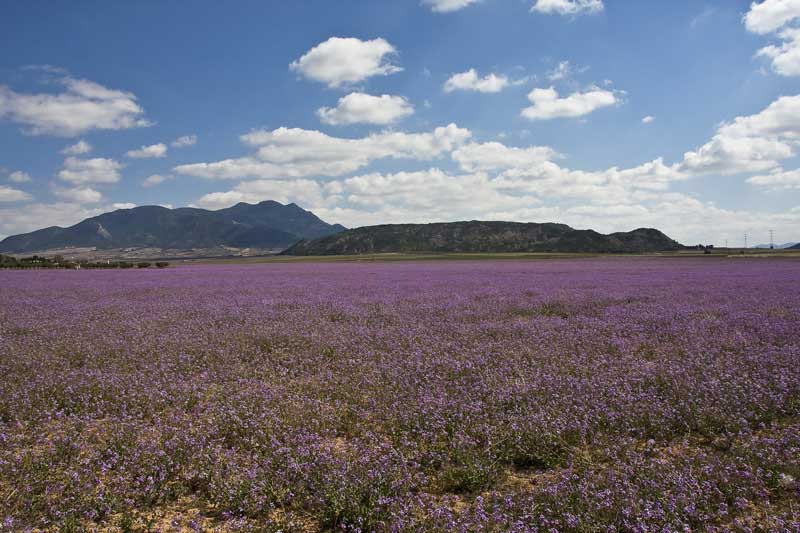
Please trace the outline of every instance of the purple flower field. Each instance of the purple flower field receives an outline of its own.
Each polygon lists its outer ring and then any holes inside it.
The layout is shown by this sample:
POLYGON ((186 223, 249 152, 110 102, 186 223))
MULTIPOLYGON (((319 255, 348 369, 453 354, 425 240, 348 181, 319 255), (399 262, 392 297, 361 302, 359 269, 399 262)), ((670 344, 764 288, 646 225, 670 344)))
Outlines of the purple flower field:
POLYGON ((610 258, 568 260, 389 263, 329 263, 185 266, 158 271, 0 271, 0 531, 208 531, 800 531, 800 263, 791 260, 659 259, 610 258))

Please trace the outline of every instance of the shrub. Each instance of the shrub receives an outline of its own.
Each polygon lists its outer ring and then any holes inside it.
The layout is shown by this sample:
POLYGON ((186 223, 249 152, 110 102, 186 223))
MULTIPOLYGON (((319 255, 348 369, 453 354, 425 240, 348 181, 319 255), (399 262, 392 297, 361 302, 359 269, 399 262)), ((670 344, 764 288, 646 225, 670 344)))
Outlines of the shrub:
POLYGON ((168 262, 156 262, 155 264, 157 268, 164 268, 168 267, 170 263, 168 262))
POLYGON ((137 263, 137 265, 138 268, 149 268, 151 265, 151 263, 149 262, 141 262, 137 263))

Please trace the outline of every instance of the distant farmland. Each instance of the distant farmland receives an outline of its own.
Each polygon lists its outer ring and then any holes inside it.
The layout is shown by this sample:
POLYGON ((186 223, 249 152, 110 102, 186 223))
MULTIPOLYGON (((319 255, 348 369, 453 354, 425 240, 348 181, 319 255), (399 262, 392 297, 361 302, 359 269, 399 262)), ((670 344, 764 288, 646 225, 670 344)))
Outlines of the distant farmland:
POLYGON ((7 530, 79 531, 101 527, 122 531, 190 529, 232 531, 602 531, 751 530, 797 531, 800 527, 800 261, 621 258, 571 260, 348 263, 303 262, 242 265, 196 265, 162 270, 2 271, 0 277, 0 521, 7 530))

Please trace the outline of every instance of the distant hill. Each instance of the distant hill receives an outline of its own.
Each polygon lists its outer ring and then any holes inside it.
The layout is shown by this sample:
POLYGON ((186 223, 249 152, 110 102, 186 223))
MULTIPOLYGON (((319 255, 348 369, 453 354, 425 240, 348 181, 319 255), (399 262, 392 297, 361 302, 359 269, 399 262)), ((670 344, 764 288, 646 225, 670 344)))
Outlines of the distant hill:
MULTIPOLYGON (((796 246, 800 243, 796 243, 792 242, 793 243, 775 244, 774 247, 776 249, 790 249, 796 246)), ((770 244, 759 244, 753 247, 759 249, 770 249, 770 244)))
POLYGON ((796 244, 789 249, 800 249, 800 243, 796 244))
POLYGON ((312 240, 302 240, 282 253, 289 255, 347 255, 373 253, 449 252, 579 252, 596 253, 672 251, 682 249, 682 245, 655 229, 639 229, 629 232, 606 235, 590 230, 577 230, 563 224, 547 223, 527 223, 470 221, 449 223, 384 225, 358 228, 312 240))
POLYGON ((95 247, 99 249, 137 248, 196 249, 223 246, 272 249, 285 248, 302 239, 312 239, 333 234, 344 230, 344 226, 327 224, 312 213, 292 204, 285 205, 272 201, 266 201, 255 205, 240 203, 230 208, 215 211, 193 208, 170 209, 157 206, 147 206, 119 210, 90 218, 68 228, 51 227, 25 234, 11 236, 0 242, 0 253, 24 253, 65 248, 95 247))

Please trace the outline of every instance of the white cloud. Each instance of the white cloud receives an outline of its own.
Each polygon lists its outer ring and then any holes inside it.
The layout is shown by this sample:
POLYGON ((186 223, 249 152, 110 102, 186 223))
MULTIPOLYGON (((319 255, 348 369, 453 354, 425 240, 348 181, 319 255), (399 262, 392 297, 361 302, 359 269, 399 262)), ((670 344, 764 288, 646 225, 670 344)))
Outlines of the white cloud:
POLYGON ((339 99, 337 107, 333 108, 324 107, 319 109, 317 113, 323 123, 331 125, 344 125, 360 123, 383 125, 393 124, 414 113, 414 108, 405 97, 388 95, 376 96, 357 92, 353 92, 339 99))
POLYGON ((54 193, 59 197, 70 202, 74 202, 80 204, 88 204, 99 203, 103 198, 101 193, 87 186, 79 187, 65 189, 59 188, 54 188, 54 193))
POLYGON ((178 166, 174 169, 176 173, 198 177, 217 179, 242 179, 246 178, 281 179, 315 176, 340 176, 363 168, 373 161, 387 158, 402 159, 430 160, 449 152, 469 140, 472 132, 451 124, 428 133, 383 132, 356 139, 332 137, 318 131, 298 129, 281 128, 274 130, 257 130, 240 137, 245 144, 257 148, 257 152, 252 156, 209 163, 198 163, 178 166))
POLYGON ((133 203, 115 203, 111 205, 113 209, 121 210, 122 209, 132 209, 136 207, 137 207, 137 205, 133 203))
POLYGON ((744 20, 747 30, 753 33, 760 34, 766 34, 771 33, 781 28, 789 22, 800 16, 800 0, 766 0, 760 3, 753 2, 749 12, 745 15, 744 20))
POLYGON ((341 189, 339 195, 353 207, 359 207, 363 209, 384 209, 388 207, 397 212, 416 213, 415 219, 430 218, 433 212, 438 219, 472 218, 476 210, 512 209, 538 202, 529 198, 515 197, 503 194, 494 188, 488 176, 483 173, 452 175, 436 168, 421 171, 387 174, 375 173, 352 177, 340 182, 341 189))
POLYGON ((567 201, 588 201, 595 205, 610 205, 643 201, 659 195, 668 189, 669 183, 688 178, 686 174, 681 172, 674 166, 665 165, 660 158, 637 167, 621 170, 615 167, 602 171, 585 171, 563 168, 551 161, 547 161, 537 165, 530 165, 508 168, 498 175, 492 182, 499 189, 511 193, 535 195, 544 199, 567 201))
POLYGON ((170 144, 173 148, 180 148, 194 146, 197 142, 197 135, 189 135, 187 136, 182 136, 178 138, 170 144))
POLYGON ((150 187, 158 185, 168 180, 173 179, 173 176, 155 175, 151 175, 142 182, 143 187, 150 187))
POLYGON ((433 12, 442 13, 447 13, 459 10, 481 1, 482 0, 422 0, 423 5, 427 5, 430 6, 433 12))
POLYGON ((556 90, 552 87, 548 89, 535 88, 527 97, 533 105, 522 110, 522 116, 531 120, 547 120, 559 118, 572 118, 587 115, 598 109, 615 105, 619 100, 615 92, 595 87, 591 88, 585 92, 576 92, 568 96, 561 98, 556 90))
POLYGON ((81 159, 73 157, 68 157, 64 163, 64 167, 58 174, 59 178, 67 182, 77 185, 81 185, 93 183, 117 183, 120 179, 120 170, 123 166, 115 160, 102 158, 85 159, 81 159))
POLYGON ((27 201, 32 199, 31 195, 23 191, 9 187, 0 185, 0 202, 18 202, 27 201))
POLYGON ((643 117, 641 121, 644 124, 649 124, 655 121, 655 117, 649 115, 644 117, 643 117))
POLYGON ((509 81, 506 76, 498 75, 492 73, 480 78, 474 68, 461 73, 455 74, 448 79, 444 85, 443 90, 448 93, 459 90, 470 91, 475 91, 485 93, 496 93, 501 91, 509 85, 509 81))
POLYGON ((604 5, 602 0, 537 0, 531 9, 531 11, 547 14, 572 15, 592 14, 601 13, 604 9, 604 5))
POLYGON ((23 125, 26 132, 34 135, 47 134, 66 137, 77 136, 92 130, 119 130, 152 125, 143 116, 145 111, 138 105, 136 97, 132 93, 109 89, 99 84, 86 80, 65 77, 58 80, 67 90, 58 94, 25 94, 16 92, 4 86, 0 86, 0 119, 7 119, 23 125))
POLYGON ((753 176, 746 181, 753 185, 775 190, 796 189, 800 189, 800 169, 785 171, 781 169, 769 174, 753 176))
POLYGON ((290 69, 308 79, 324 83, 333 88, 348 84, 357 83, 374 76, 384 76, 401 71, 402 68, 392 63, 391 60, 398 52, 392 45, 382 38, 365 41, 355 38, 345 38, 333 37, 314 47, 300 58, 290 64, 290 69))
POLYGON ((66 147, 59 152, 66 155, 81 155, 90 152, 92 148, 91 144, 83 140, 81 140, 73 145, 66 147))
POLYGON ((305 179, 295 180, 259 180, 240 183, 231 191, 206 194, 198 200, 197 205, 207 209, 218 209, 225 208, 240 202, 255 203, 270 199, 283 203, 295 202, 302 205, 320 205, 324 200, 324 186, 317 181, 305 179))
POLYGON ((535 146, 524 148, 508 147, 498 142, 479 143, 470 143, 456 149, 452 154, 453 160, 457 162, 462 170, 469 172, 479 172, 511 168, 533 167, 561 156, 551 148, 544 146, 535 146))
POLYGON ((32 181, 31 176, 25 172, 21 171, 15 171, 8 175, 8 180, 15 183, 24 183, 32 181))
POLYGON ((126 155, 130 158, 142 159, 153 158, 161 158, 166 156, 168 149, 166 145, 161 143, 146 146, 142 146, 140 149, 128 151, 126 155))
POLYGON ((623 231, 639 227, 656 227, 684 243, 721 243, 746 231, 752 234, 771 228, 788 235, 800 227, 800 208, 781 213, 725 209, 671 189, 676 182, 709 174, 759 173, 748 181, 753 185, 773 189, 797 188, 800 172, 781 170, 780 163, 794 156, 800 141, 800 96, 780 98, 758 113, 720 124, 711 140, 672 164, 659 158, 634 167, 599 170, 569 169, 559 163, 565 158, 548 146, 511 147, 499 142, 474 143, 469 132, 453 125, 426 133, 383 132, 356 139, 335 138, 319 132, 284 128, 252 132, 241 137, 244 143, 258 150, 251 157, 204 165, 186 172, 205 177, 262 178, 254 181, 239 181, 232 188, 204 195, 197 204, 218 209, 241 201, 254 202, 269 198, 296 202, 328 221, 352 226, 383 223, 446 221, 470 219, 563 222, 579 228, 591 228, 602 232, 623 231), (425 161, 448 155, 458 170, 450 171, 434 167, 419 171, 371 172, 343 177, 382 158, 404 158, 425 161), (334 180, 310 179, 314 176, 333 176, 334 180))
MULTIPOLYGON (((558 64, 552 71, 548 72, 547 76, 548 80, 553 82, 569 78, 573 74, 574 68, 570 62, 565 60, 558 63, 558 64)), ((582 71, 587 70, 584 68, 578 70, 582 71)))
POLYGON ((495 178, 485 173, 451 174, 436 168, 416 172, 372 173, 325 183, 312 180, 257 181, 240 183, 233 190, 205 195, 199 203, 206 208, 222 208, 240 201, 254 202, 269 198, 298 202, 327 221, 353 226, 388 223, 470 220, 510 220, 540 222, 550 221, 566 223, 578 228, 591 228, 602 232, 625 231, 638 227, 656 227, 685 243, 721 243, 746 231, 753 233, 773 228, 784 234, 792 233, 800 223, 800 209, 787 213, 772 213, 726 210, 683 194, 666 191, 662 186, 675 179, 685 179, 673 168, 657 160, 635 168, 622 170, 613 168, 602 172, 573 171, 561 168, 551 162, 518 167, 495 178))
POLYGON ((800 95, 788 97, 781 97, 757 114, 735 118, 732 122, 722 124, 709 142, 695 150, 685 153, 682 165, 683 169, 696 175, 712 172, 723 174, 732 174, 748 172, 764 172, 778 167, 780 161, 793 157, 800 138, 800 95))
POLYGON ((79 204, 64 202, 42 203, 27 204, 21 207, 0 208, 0 235, 11 235, 29 232, 46 227, 54 226, 67 227, 79 222, 83 219, 98 215, 107 210, 102 207, 87 208, 79 204))
POLYGON ((772 69, 780 75, 788 77, 800 75, 800 29, 794 28, 788 28, 777 34, 784 41, 780 46, 772 45, 760 49, 757 53, 758 56, 765 57, 772 60, 772 69))
POLYGON ((800 29, 786 26, 800 17, 800 0, 766 0, 761 3, 752 3, 750 11, 744 17, 745 25, 748 31, 762 35, 773 33, 783 42, 778 45, 770 45, 760 49, 756 55, 771 60, 773 70, 783 76, 800 76, 800 29))

